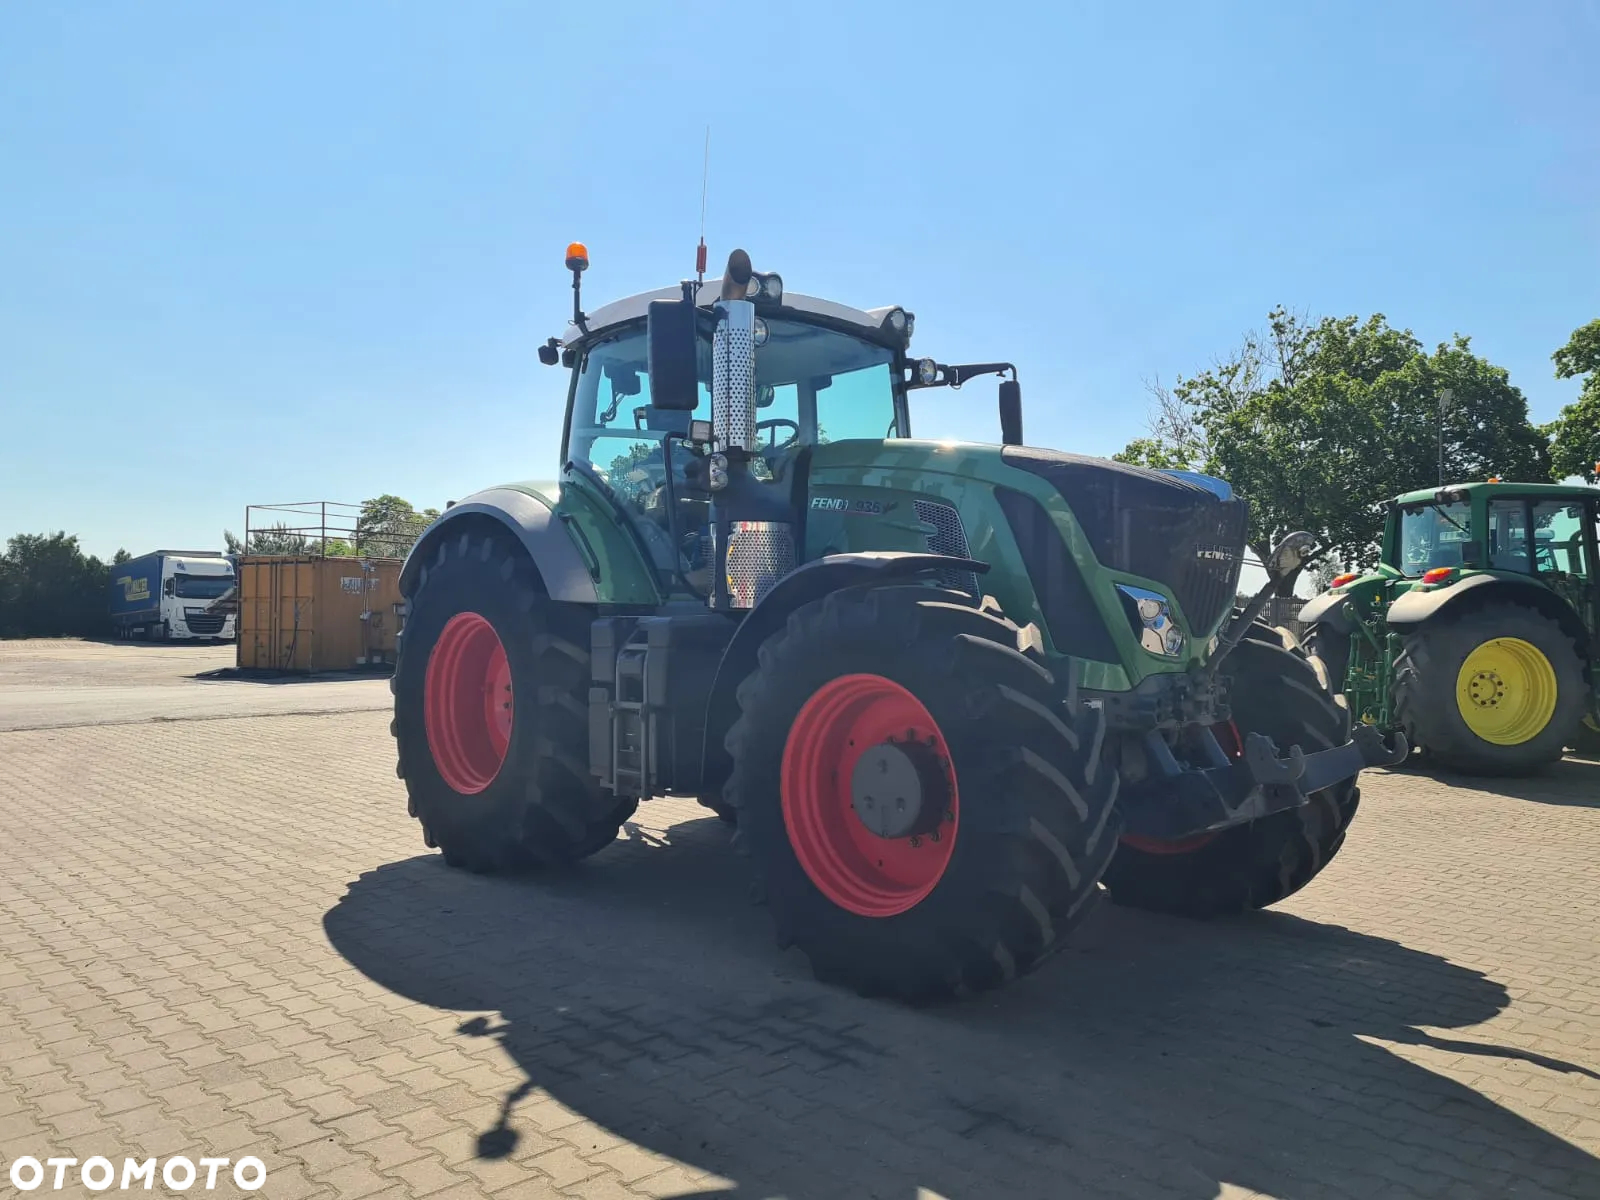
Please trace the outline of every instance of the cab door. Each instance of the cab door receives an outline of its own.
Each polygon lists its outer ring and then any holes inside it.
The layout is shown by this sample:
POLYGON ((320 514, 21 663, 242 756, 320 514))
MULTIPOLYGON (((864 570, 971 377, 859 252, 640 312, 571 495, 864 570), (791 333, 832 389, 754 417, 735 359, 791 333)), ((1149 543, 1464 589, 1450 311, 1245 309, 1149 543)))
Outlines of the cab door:
POLYGON ((1587 518, 1585 525, 1587 563, 1589 567, 1589 605, 1584 619, 1590 638, 1591 661, 1600 664, 1600 495, 1587 500, 1587 518))
POLYGON ((1532 566, 1535 574, 1573 608, 1589 633, 1590 654, 1593 658, 1600 610, 1600 572, 1597 568, 1597 508, 1595 498, 1574 497, 1559 500, 1536 498, 1530 506, 1533 555, 1532 566))

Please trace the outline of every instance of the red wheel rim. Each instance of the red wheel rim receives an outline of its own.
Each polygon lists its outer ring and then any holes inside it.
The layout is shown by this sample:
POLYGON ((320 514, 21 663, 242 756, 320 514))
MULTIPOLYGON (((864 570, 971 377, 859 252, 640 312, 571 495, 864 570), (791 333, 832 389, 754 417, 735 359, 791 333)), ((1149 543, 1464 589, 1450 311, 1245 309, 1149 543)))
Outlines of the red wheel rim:
POLYGON ((791 848, 810 880, 833 904, 859 916, 882 918, 905 912, 924 900, 940 882, 951 860, 959 827, 959 802, 951 753, 936 721, 915 696, 895 682, 871 673, 837 677, 818 689, 798 712, 785 745, 781 769, 781 805, 791 848), (949 797, 946 812, 935 830, 920 836, 890 839, 877 836, 864 825, 853 807, 850 780, 862 753, 881 743, 914 740, 930 751, 945 772, 949 797))
MULTIPOLYGON (((1181 855, 1197 850, 1209 843, 1218 835, 1214 831, 1182 839, 1168 841, 1136 835, 1124 835, 1119 841, 1133 849, 1155 855, 1181 855)), ((1232 720, 1209 727, 1223 751, 1230 759, 1237 760, 1243 756, 1243 741, 1236 724, 1232 720)))
POLYGON ((464 612, 452 617, 442 630, 428 660, 424 690, 424 722, 429 748, 441 779, 456 792, 469 795, 481 792, 496 778, 504 762, 511 734, 514 711, 511 676, 504 647, 492 624, 478 613, 464 612))

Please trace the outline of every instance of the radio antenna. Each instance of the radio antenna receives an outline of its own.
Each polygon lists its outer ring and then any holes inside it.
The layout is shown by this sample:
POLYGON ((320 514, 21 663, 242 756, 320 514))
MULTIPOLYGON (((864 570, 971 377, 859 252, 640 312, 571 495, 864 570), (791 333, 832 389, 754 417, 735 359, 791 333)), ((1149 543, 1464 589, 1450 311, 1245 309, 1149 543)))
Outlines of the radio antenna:
POLYGON ((706 128, 704 145, 701 206, 700 237, 696 253, 697 287, 702 284, 707 262, 707 251, 704 238, 709 159, 709 123, 706 128))

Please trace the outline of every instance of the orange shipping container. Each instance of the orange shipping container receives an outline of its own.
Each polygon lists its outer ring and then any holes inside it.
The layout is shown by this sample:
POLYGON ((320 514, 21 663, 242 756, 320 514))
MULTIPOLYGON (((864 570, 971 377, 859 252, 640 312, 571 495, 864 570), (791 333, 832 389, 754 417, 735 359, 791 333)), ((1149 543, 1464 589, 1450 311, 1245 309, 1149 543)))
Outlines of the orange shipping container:
POLYGON ((239 602, 237 647, 239 668, 312 673, 360 669, 394 662, 403 605, 398 583, 403 560, 302 556, 241 556, 238 561, 239 602))

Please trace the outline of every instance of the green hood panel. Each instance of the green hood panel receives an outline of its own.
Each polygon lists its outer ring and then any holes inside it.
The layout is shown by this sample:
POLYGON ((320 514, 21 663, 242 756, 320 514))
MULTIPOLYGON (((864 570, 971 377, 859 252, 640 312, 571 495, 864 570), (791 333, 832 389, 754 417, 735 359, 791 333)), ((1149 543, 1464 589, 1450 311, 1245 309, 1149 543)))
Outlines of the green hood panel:
POLYGON ((1047 655, 1065 656, 1053 637, 1021 551, 995 493, 999 487, 1028 496, 1042 508, 1080 572, 1094 621, 1106 634, 1107 647, 1094 658, 1078 658, 1083 685, 1100 690, 1123 691, 1148 675, 1183 671, 1204 656, 1207 640, 1191 637, 1184 658, 1169 658, 1146 651, 1136 641, 1114 584, 1121 582, 1168 595, 1178 622, 1187 629, 1180 606, 1165 583, 1101 567, 1069 507, 1048 480, 1006 464, 999 446, 931 441, 846 441, 821 445, 813 452, 805 541, 807 559, 841 551, 879 549, 926 550, 941 528, 918 515, 918 501, 941 503, 953 508, 965 533, 970 556, 992 564, 979 583, 1018 624, 1035 623, 1043 633, 1047 655))

